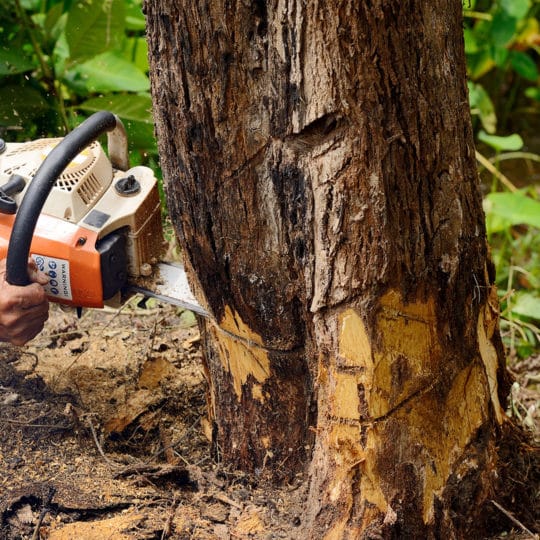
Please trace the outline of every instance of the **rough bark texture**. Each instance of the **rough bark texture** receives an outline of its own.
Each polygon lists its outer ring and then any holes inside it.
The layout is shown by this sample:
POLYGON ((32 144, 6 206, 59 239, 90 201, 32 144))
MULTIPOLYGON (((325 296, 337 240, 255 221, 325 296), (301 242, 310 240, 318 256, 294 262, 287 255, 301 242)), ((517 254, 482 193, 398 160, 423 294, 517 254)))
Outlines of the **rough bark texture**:
POLYGON ((289 475, 300 469, 310 455, 309 538, 398 538, 459 537, 472 532, 479 507, 492 489, 497 426, 504 422, 500 401, 505 389, 497 321, 497 299, 489 266, 467 98, 460 0, 418 1, 216 1, 146 0, 155 119, 171 214, 179 233, 195 291, 214 317, 203 325, 214 439, 224 459, 238 467, 289 475))

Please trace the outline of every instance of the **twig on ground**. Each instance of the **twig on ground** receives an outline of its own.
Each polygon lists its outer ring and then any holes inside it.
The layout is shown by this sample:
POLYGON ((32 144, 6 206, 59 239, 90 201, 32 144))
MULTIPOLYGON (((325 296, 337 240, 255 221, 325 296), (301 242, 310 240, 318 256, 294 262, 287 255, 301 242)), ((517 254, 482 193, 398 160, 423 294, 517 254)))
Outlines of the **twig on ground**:
POLYGON ((56 491, 56 487, 50 486, 47 495, 43 501, 42 508, 37 522, 32 535, 31 540, 38 540, 40 536, 40 529, 43 521, 46 515, 49 511, 49 506, 56 491))
POLYGON ((174 496, 170 511, 161 536, 161 540, 164 540, 169 537, 172 531, 172 525, 175 514, 178 507, 180 503, 176 499, 174 496))
POLYGON ((494 500, 491 500, 491 503, 516 525, 524 532, 530 535, 533 540, 539 540, 539 535, 534 533, 531 531, 517 519, 507 510, 494 500))
POLYGON ((87 420, 89 426, 96 446, 100 454, 108 465, 114 468, 118 468, 119 465, 108 458, 105 454, 100 444, 94 427, 91 421, 90 417, 87 416, 86 420, 87 420))
POLYGON ((71 429, 71 426, 65 426, 57 424, 37 424, 30 421, 21 421, 10 419, 1 419, 0 422, 3 423, 8 423, 18 425, 25 427, 36 428, 46 428, 50 429, 69 430, 71 429))
POLYGON ((243 509, 243 505, 240 504, 230 498, 224 494, 219 492, 216 492, 211 495, 213 498, 219 501, 234 507, 241 510, 243 509))
POLYGON ((144 358, 144 362, 148 361, 151 358, 154 345, 157 332, 157 328, 158 324, 162 322, 163 318, 159 319, 158 317, 159 313, 157 313, 154 322, 151 332, 150 338, 148 342, 147 346, 142 356, 144 358))

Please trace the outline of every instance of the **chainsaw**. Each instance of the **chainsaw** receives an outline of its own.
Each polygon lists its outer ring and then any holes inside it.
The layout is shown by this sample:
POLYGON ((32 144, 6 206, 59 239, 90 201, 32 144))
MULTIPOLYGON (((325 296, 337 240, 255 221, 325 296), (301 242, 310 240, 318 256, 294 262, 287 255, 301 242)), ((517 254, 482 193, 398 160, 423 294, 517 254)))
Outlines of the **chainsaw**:
POLYGON ((182 264, 160 262, 164 244, 157 179, 150 168, 143 166, 130 167, 126 131, 119 117, 107 111, 101 111, 94 114, 63 138, 47 138, 24 143, 7 143, 0 138, 0 259, 6 258, 6 281, 13 285, 23 286, 30 283, 27 267, 29 255, 50 279, 44 290, 51 301, 80 308, 86 307, 101 308, 105 305, 118 305, 119 300, 135 292, 174 304, 204 316, 208 315, 193 296, 182 264), (97 139, 106 132, 108 157, 97 139))

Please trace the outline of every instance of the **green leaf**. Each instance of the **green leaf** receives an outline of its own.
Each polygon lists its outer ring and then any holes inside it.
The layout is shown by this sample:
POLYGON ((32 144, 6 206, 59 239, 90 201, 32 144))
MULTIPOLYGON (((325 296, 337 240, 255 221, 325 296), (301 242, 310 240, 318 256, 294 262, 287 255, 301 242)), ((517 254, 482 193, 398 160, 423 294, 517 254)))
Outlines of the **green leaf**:
POLYGON ((504 11, 501 10, 496 12, 493 16, 491 27, 491 38, 494 44, 499 47, 503 47, 509 44, 512 40, 516 32, 517 26, 517 19, 509 15, 504 11))
POLYGON ((500 0, 500 4, 505 13, 514 18, 519 19, 523 19, 527 15, 530 8, 530 0, 500 0))
POLYGON ((119 53, 110 51, 97 56, 86 62, 78 66, 65 75, 66 77, 74 87, 83 88, 90 93, 125 91, 139 92, 148 91, 150 87, 150 83, 148 77, 132 63, 127 60, 119 53))
POLYGON ((505 192, 503 193, 490 193, 484 198, 483 205, 486 216, 494 216, 503 220, 488 225, 490 232, 499 232, 505 226, 518 225, 523 224, 540 228, 540 202, 529 197, 520 192, 505 192))
POLYGON ((20 4, 22 8, 28 11, 34 11, 39 9, 40 4, 40 0, 21 0, 20 4))
POLYGON ((68 14, 65 33, 70 53, 69 59, 71 64, 83 61, 98 55, 119 45, 124 35, 124 2, 120 0, 79 0, 73 4, 68 14))
POLYGON ((149 69, 148 64, 148 49, 147 40, 142 37, 133 37, 129 38, 126 38, 124 47, 122 52, 125 58, 135 64, 139 69, 145 73, 147 73, 149 69))
POLYGON ((30 87, 15 85, 0 87, 0 125, 12 127, 19 126, 24 126, 30 123, 37 117, 44 113, 49 107, 48 103, 38 91, 30 87))
POLYGON ((484 49, 475 54, 468 55, 467 60, 467 69, 469 76, 473 80, 477 80, 490 71, 495 65, 495 63, 488 49, 484 49))
POLYGON ((493 135, 488 134, 482 130, 478 134, 478 138, 493 148, 497 151, 517 151, 521 149, 524 144, 523 140, 519 134, 513 134, 505 137, 493 135))
POLYGON ((89 112, 94 112, 102 110, 108 110, 118 115, 123 121, 127 131, 130 149, 136 149, 151 153, 157 152, 156 144, 153 133, 153 121, 151 111, 152 103, 149 95, 109 95, 87 100, 78 107, 89 112))
POLYGON ((519 294, 511 304, 511 309, 512 313, 515 313, 524 317, 540 320, 540 297, 531 293, 526 292, 519 294))
POLYGON ((525 90, 525 95, 530 98, 535 100, 540 101, 540 88, 538 87, 530 87, 525 90))
POLYGON ((502 68, 504 67, 510 54, 508 48, 495 46, 492 50, 492 57, 497 67, 502 68))
POLYGON ((31 58, 27 56, 19 49, 18 50, 10 49, 4 46, 0 46, 0 75, 11 75, 19 73, 23 73, 35 69, 36 64, 31 58))
POLYGON ((475 32, 470 28, 464 28, 464 36, 465 50, 466 54, 471 54, 476 53, 480 51, 480 47, 477 40, 475 32))
POLYGON ((153 121, 151 112, 152 102, 149 95, 123 95, 114 94, 90 99, 80 104, 79 108, 90 112, 94 112, 102 110, 108 110, 116 114, 124 120, 136 121, 152 125, 153 121))
POLYGON ((126 26, 126 29, 133 31, 144 31, 146 24, 145 18, 140 4, 136 3, 126 3, 126 18, 125 22, 126 26))
POLYGON ((44 25, 44 31, 48 38, 55 41, 60 37, 60 35, 65 28, 67 19, 67 13, 63 13, 63 4, 57 4, 52 6, 47 15, 44 25))
POLYGON ((471 112, 478 114, 483 127, 489 133, 495 133, 496 127, 497 119, 493 103, 489 95, 485 90, 482 85, 469 82, 468 81, 470 106, 472 110, 471 112))
POLYGON ((185 310, 181 313, 180 317, 179 324, 181 328, 189 328, 194 326, 197 324, 197 320, 193 312, 186 310, 185 310))
POLYGON ((539 73, 538 68, 535 62, 530 56, 523 52, 517 51, 512 51, 510 57, 511 64, 514 70, 522 77, 528 80, 532 81, 536 81, 539 77, 539 73))

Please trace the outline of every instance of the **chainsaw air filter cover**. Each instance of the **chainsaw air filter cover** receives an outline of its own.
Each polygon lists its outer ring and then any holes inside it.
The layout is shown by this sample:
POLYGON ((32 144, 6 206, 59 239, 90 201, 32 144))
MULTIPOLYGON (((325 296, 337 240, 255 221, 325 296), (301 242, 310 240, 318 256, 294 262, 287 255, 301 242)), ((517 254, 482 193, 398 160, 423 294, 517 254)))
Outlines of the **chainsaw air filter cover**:
MULTIPOLYGON (((58 178, 43 208, 44 213, 75 223, 79 222, 88 212, 111 184, 113 176, 113 169, 99 142, 93 142, 74 158, 58 178)), ((39 167, 50 152, 62 139, 42 139, 25 143, 13 143, 7 145, 7 150, 0 158, 0 185, 8 181, 12 174, 17 174, 31 180, 39 167)), ((24 190, 17 198, 22 200, 24 190)))

